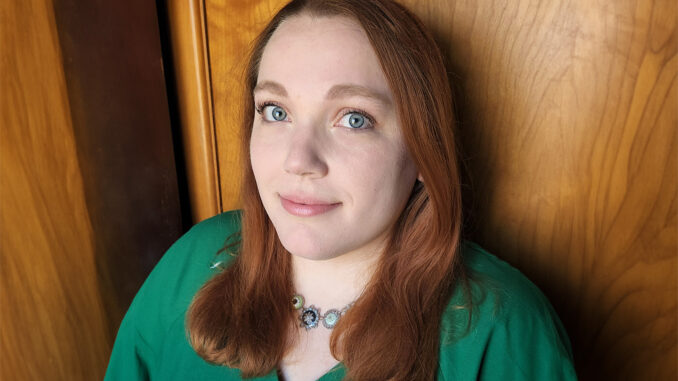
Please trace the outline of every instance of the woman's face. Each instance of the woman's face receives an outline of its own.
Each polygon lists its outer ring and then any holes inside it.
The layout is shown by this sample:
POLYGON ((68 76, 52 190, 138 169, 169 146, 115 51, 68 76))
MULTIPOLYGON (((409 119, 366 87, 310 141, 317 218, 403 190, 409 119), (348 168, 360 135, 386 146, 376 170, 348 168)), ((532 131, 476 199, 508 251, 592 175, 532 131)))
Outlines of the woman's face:
POLYGON ((392 95, 377 58, 364 31, 354 20, 341 17, 314 17, 301 15, 285 20, 274 33, 264 50, 253 96, 257 108, 251 138, 251 162, 261 199, 283 245, 293 255, 318 260, 334 258, 349 253, 375 253, 381 246, 406 203, 417 176, 417 170, 405 147, 392 95))

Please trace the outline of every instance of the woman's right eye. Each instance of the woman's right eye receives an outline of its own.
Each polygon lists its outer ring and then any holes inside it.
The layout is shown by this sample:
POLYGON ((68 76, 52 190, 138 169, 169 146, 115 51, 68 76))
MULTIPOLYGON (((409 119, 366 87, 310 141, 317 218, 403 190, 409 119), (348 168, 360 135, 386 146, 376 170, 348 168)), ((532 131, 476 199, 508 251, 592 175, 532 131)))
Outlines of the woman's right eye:
POLYGON ((281 107, 273 104, 268 104, 261 107, 259 112, 263 117, 264 120, 268 122, 276 122, 283 121, 287 120, 287 114, 285 110, 281 107))

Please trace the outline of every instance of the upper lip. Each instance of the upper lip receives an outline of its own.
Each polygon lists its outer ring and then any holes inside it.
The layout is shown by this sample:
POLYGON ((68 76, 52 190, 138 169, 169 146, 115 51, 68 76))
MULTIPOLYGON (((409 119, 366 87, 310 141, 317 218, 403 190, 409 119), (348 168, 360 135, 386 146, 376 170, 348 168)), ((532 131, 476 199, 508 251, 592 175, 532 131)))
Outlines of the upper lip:
POLYGON ((330 205, 340 203, 338 202, 328 201, 320 198, 299 192, 293 193, 279 193, 279 196, 290 201, 298 204, 313 205, 330 205))

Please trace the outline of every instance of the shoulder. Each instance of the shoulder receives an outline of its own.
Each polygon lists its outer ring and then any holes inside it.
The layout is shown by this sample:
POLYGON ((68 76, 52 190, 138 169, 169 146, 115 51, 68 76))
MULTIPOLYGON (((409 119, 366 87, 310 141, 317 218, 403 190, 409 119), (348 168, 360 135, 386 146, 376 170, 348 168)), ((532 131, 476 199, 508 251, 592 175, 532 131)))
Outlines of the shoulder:
POLYGON ((230 211, 214 216, 195 225, 168 249, 141 287, 128 311, 129 318, 134 319, 140 332, 150 336, 163 333, 163 330, 179 317, 183 317, 195 294, 204 283, 221 270, 219 264, 229 261, 233 257, 223 250, 226 245, 240 229, 240 211, 230 211))
POLYGON ((186 234, 187 237, 192 237, 198 235, 212 236, 216 235, 218 238, 226 234, 237 232, 240 228, 242 214, 240 210, 233 210, 221 213, 206 219, 193 226, 186 234))
POLYGON ((516 313, 522 313, 528 316, 540 316, 545 312, 552 310, 550 303, 538 287, 517 269, 475 243, 470 241, 464 241, 461 249, 462 261, 467 271, 471 288, 475 297, 479 303, 478 307, 492 306, 496 318, 502 317, 506 318, 516 313))
POLYGON ((241 211, 235 210, 222 213, 207 219, 195 225, 187 232, 167 251, 154 270, 163 274, 167 271, 171 273, 177 270, 188 270, 195 266, 202 269, 204 264, 210 264, 220 257, 224 248, 229 242, 234 240, 234 236, 240 232, 241 211), (189 267, 176 267, 175 264, 182 264, 189 267))
POLYGON ((214 216, 204 220, 195 225, 178 240, 176 244, 187 244, 198 245, 207 248, 221 247, 224 243, 226 238, 235 233, 239 233, 241 220, 241 211, 237 210, 232 210, 214 216))
POLYGON ((214 273, 210 269, 214 270, 216 264, 232 258, 224 249, 228 244, 237 241, 237 236, 240 230, 241 212, 236 210, 222 213, 207 219, 195 225, 170 247, 153 270, 146 283, 152 282, 159 278, 163 281, 186 281, 190 282, 193 277, 201 279, 200 286, 206 279, 202 279, 214 273))
POLYGON ((231 256, 223 250, 229 239, 240 231, 240 212, 234 211, 220 214, 197 224, 172 245, 157 264, 136 295, 121 324, 115 341, 106 376, 106 380, 126 380, 154 378, 167 378, 159 375, 177 370, 187 363, 192 363, 183 370, 194 369, 204 365, 202 361, 191 349, 185 338, 184 317, 194 295, 205 282, 221 270, 215 263, 228 261, 231 256), (175 361, 167 361, 168 357, 175 361))
POLYGON ((570 344, 566 332, 552 306, 542 292, 518 270, 472 242, 467 241, 462 244, 461 256, 468 275, 468 284, 459 284, 443 317, 440 355, 441 379, 533 379, 568 380, 575 379, 570 344))

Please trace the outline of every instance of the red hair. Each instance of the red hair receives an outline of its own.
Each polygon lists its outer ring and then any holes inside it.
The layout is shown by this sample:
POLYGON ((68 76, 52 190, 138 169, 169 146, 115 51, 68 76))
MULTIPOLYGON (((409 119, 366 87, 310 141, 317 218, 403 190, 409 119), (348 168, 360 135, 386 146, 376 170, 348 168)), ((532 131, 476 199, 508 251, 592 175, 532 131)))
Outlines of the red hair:
POLYGON ((195 297, 187 314, 187 327, 190 342, 196 352, 207 361, 241 369, 243 377, 261 376, 276 368, 292 343, 289 328, 296 318, 290 302, 293 291, 290 255, 282 245, 259 197, 250 161, 249 144, 254 115, 252 91, 256 85, 260 59, 267 42, 283 20, 301 13, 317 16, 343 16, 356 20, 365 31, 379 59, 392 93, 406 145, 423 179, 415 184, 407 204, 394 227, 376 270, 364 293, 333 330, 330 344, 333 355, 345 364, 348 379, 430 380, 436 377, 442 316, 455 285, 464 278, 458 255, 461 227, 461 193, 455 148, 453 102, 442 56, 433 39, 418 19, 403 6, 389 0, 294 0, 279 11, 256 40, 247 68, 244 104, 242 152, 244 177, 242 190, 243 206, 240 252, 230 266, 205 284, 195 297))

